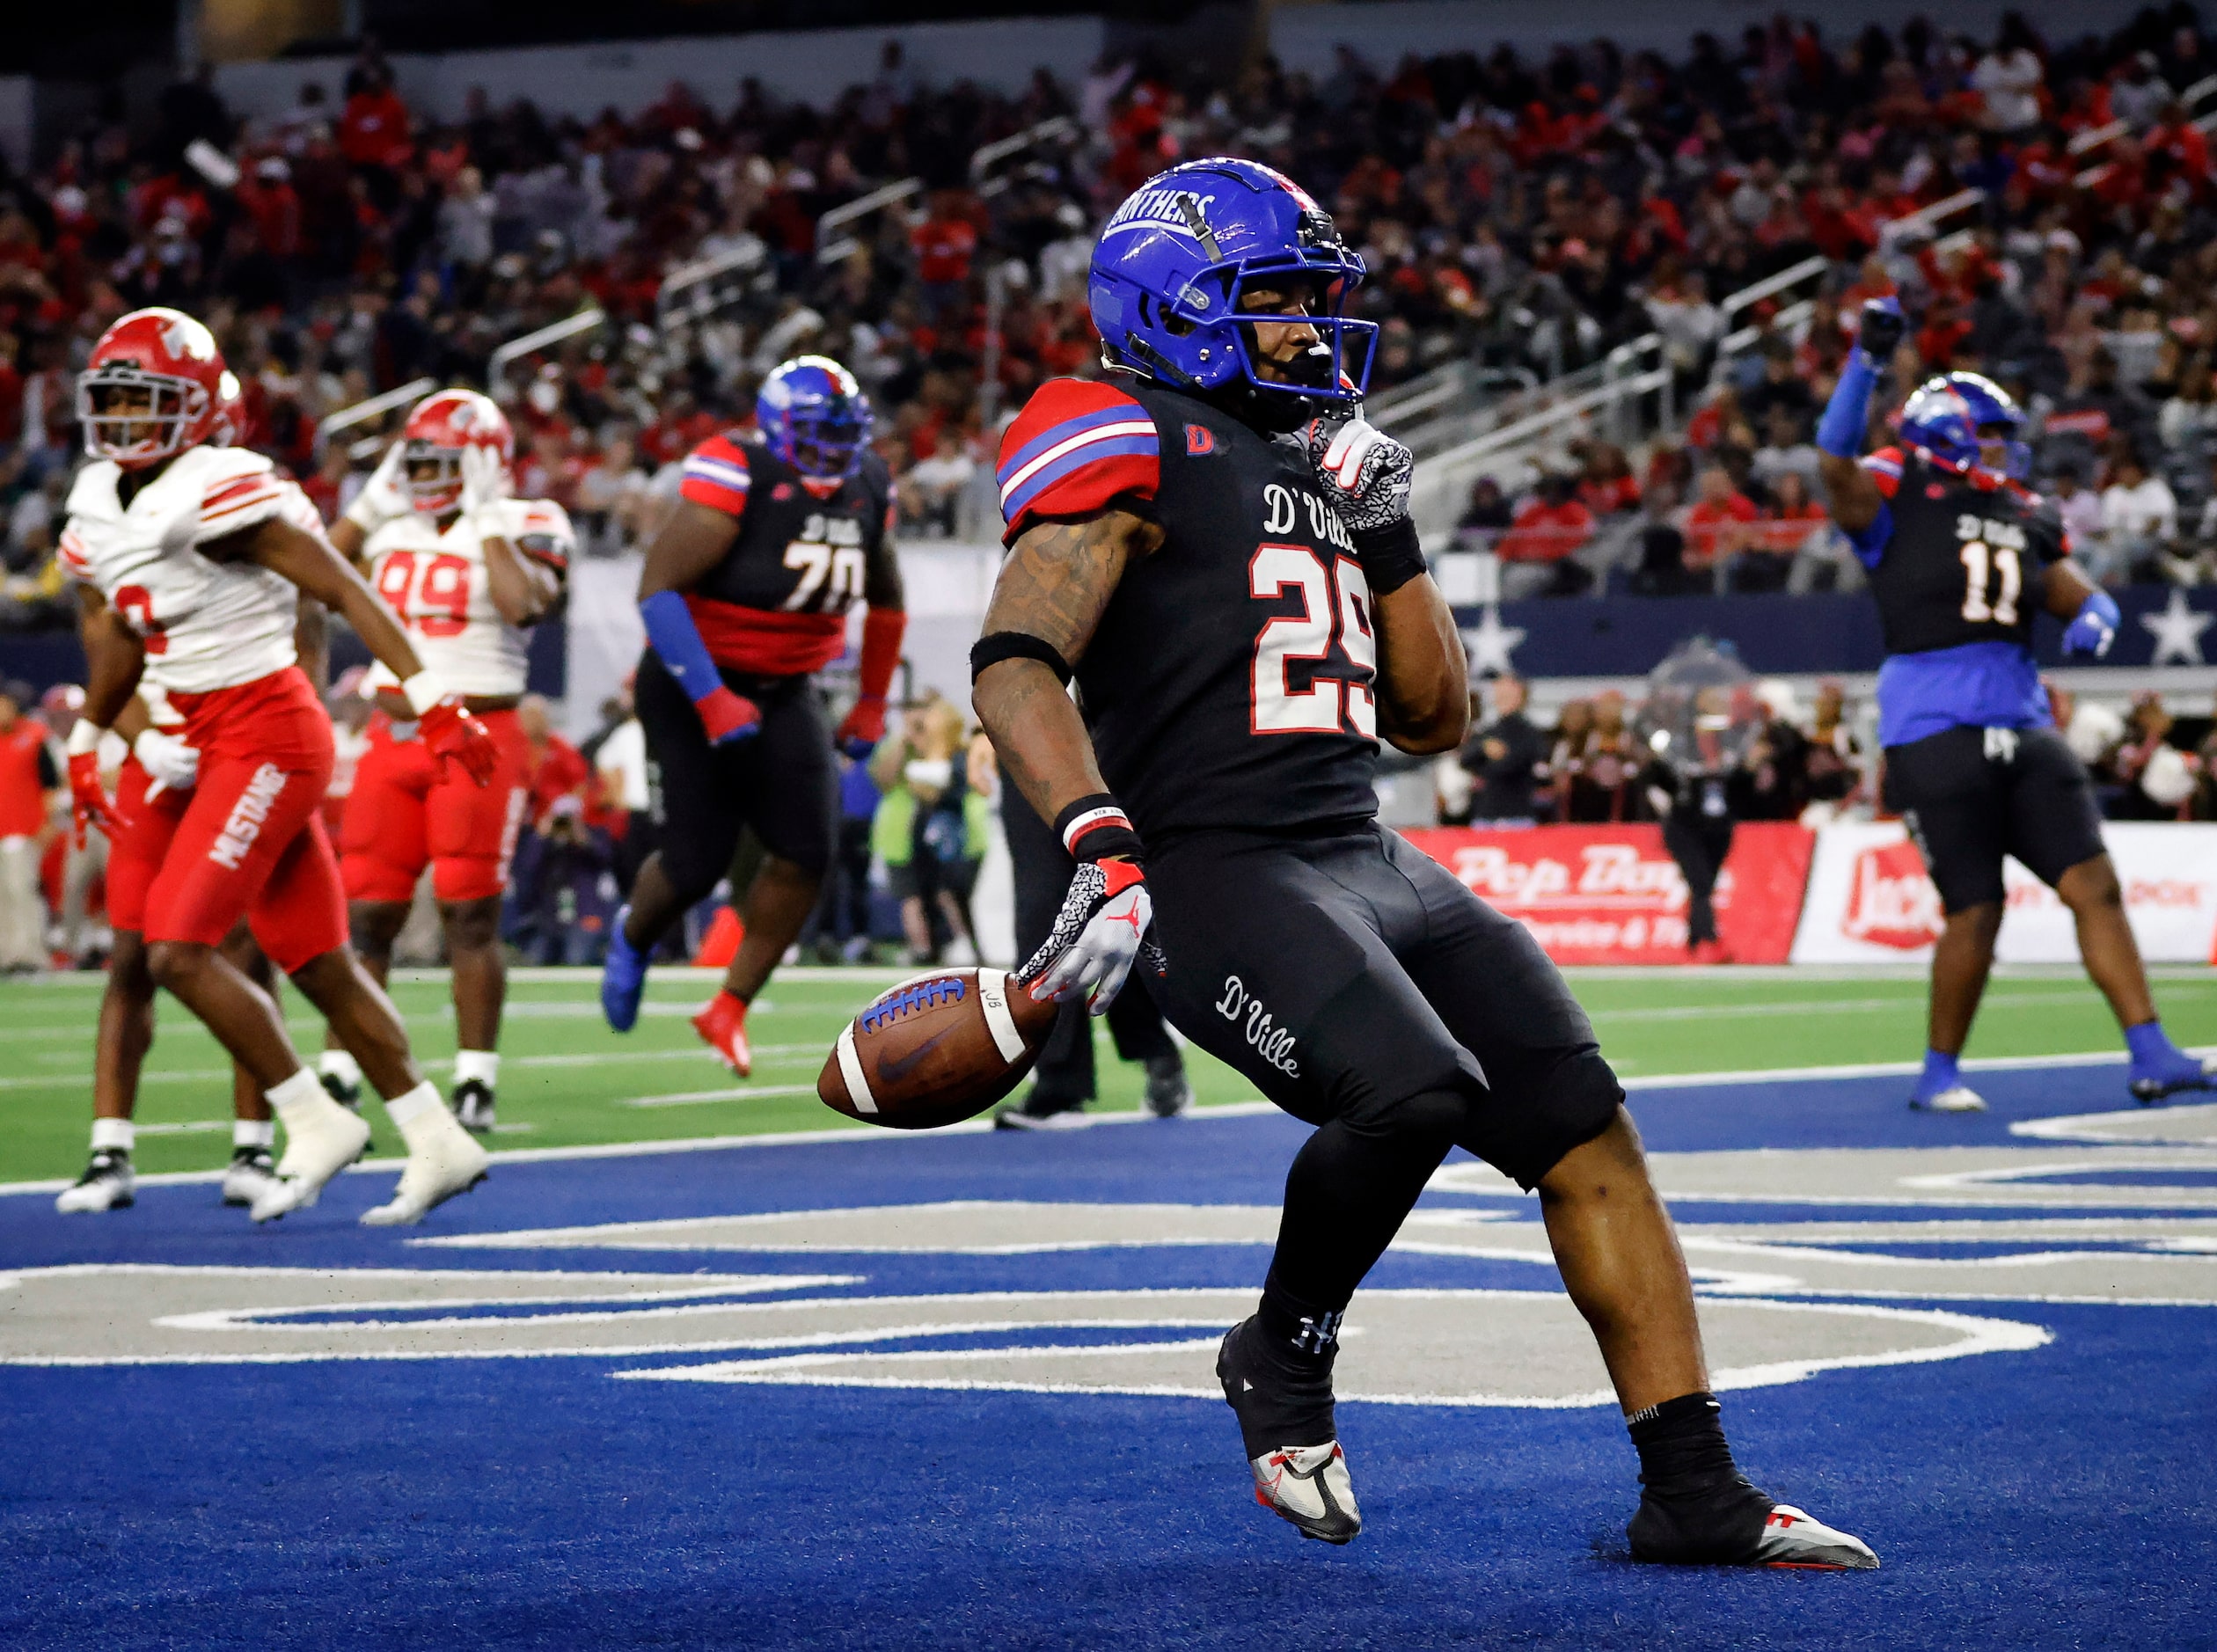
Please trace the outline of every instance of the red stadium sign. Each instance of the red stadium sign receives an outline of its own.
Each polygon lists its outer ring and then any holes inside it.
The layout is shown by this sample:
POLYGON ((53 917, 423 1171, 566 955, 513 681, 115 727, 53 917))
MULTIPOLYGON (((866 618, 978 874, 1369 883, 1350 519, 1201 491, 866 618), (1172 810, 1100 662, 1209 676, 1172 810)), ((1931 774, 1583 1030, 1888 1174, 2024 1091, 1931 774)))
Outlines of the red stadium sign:
MULTIPOLYGON (((1408 830, 1404 835, 1489 903, 1524 924, 1558 963, 1683 963, 1687 958, 1687 887, 1655 825, 1564 826, 1509 830, 1437 829, 1408 830)), ((1743 823, 1715 893, 1721 939, 1737 962, 1777 963, 1788 961, 1815 841, 1811 833, 1792 822, 1743 823)))

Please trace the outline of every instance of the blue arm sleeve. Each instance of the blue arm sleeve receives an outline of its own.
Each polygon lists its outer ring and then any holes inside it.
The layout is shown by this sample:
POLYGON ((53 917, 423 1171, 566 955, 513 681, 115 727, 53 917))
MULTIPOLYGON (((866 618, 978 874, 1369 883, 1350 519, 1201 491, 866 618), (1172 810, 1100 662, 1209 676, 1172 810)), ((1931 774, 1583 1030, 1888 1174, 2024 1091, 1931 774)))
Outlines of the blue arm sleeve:
POLYGON ((1860 457, 1868 424, 1869 399, 1879 372, 1862 348, 1851 349, 1816 432, 1816 445, 1825 452, 1852 460, 1860 457))
POLYGON ((665 590, 643 599, 638 605, 650 645, 688 696, 697 703, 721 684, 721 677, 680 592, 665 590))
POLYGON ((1861 530, 1841 530, 1858 560, 1868 569, 1875 569, 1882 560, 1884 550, 1890 540, 1893 524, 1889 503, 1882 502, 1877 515, 1869 526, 1861 530))

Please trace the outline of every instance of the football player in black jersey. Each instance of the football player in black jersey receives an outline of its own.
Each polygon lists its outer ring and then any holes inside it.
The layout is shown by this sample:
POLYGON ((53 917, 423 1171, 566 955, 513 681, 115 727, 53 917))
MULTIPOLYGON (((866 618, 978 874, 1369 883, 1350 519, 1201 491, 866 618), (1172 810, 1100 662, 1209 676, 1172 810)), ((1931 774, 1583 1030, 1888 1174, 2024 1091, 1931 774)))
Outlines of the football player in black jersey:
POLYGON ((2053 507, 2023 485, 2029 454, 2017 435, 2023 415, 2001 388, 1975 373, 1953 372, 1928 380, 1908 398, 1895 420, 1900 442, 1862 456, 1871 392, 1906 325, 1896 299, 1865 303, 1859 338, 1818 428, 1820 466, 1834 517, 1868 571, 1888 652, 1877 682, 1885 800, 1908 824, 1942 899, 1945 922, 1933 956, 1926 1062, 1909 1105, 1935 1111, 1982 1112, 1986 1102, 1963 1080, 1957 1063, 1990 971, 2004 907, 2003 859, 2011 854, 2053 889, 2073 912, 2082 958, 2122 1026, 2131 1057, 2129 1091, 2144 1104, 2212 1084, 2217 1066, 2178 1050, 2160 1025, 2085 769, 2055 728, 2030 647, 2033 613, 2041 608, 2064 620, 2063 651, 2100 657, 2115 637, 2119 610, 2071 560, 2068 537, 2053 507))
POLYGON ((850 755, 867 756, 884 734, 887 698, 906 620, 890 526, 892 491, 885 464, 868 447, 870 407, 851 374, 828 357, 805 356, 781 364, 765 378, 757 401, 758 435, 713 436, 685 458, 679 505, 646 553, 640 607, 649 645, 636 675, 635 704, 649 750, 650 806, 660 835, 612 928, 601 990, 605 1018, 618 1032, 634 1025, 653 947, 730 868, 742 829, 751 824, 766 853, 744 898, 744 936, 721 989, 694 1018, 695 1029, 742 1078, 751 1071, 744 1013, 813 909, 835 840, 838 816, 832 741, 813 674, 845 652, 849 608, 866 603, 858 699, 835 735, 850 755))
POLYGON ((1005 435, 999 478, 1011 546, 973 660, 975 703, 1010 776, 1079 863, 1056 932, 1021 973, 1037 997, 1107 1003, 1140 958, 1172 1022, 1316 1129, 1291 1166, 1279 1238, 1257 1313, 1226 1334, 1217 1367, 1262 1502, 1312 1538, 1347 1542, 1360 1523, 1334 1419, 1332 1368, 1342 1313, 1449 1150, 1460 1144, 1538 1193, 1565 1285, 1594 1331, 1640 1455, 1644 1491, 1628 1535, 1638 1560, 1870 1568, 1877 1560, 1859 1540, 1777 1504, 1739 1475, 1720 1428, 1685 1262, 1591 1025, 1533 939, 1374 819, 1379 738, 1415 754, 1452 750, 1464 738, 1469 700, 1461 642, 1407 519, 1410 455, 1356 416, 1373 329, 1337 314, 1363 267, 1311 198, 1267 166, 1221 158, 1182 164, 1144 186, 1108 222, 1092 259, 1091 311, 1116 372, 1110 382, 1044 384, 1005 435))

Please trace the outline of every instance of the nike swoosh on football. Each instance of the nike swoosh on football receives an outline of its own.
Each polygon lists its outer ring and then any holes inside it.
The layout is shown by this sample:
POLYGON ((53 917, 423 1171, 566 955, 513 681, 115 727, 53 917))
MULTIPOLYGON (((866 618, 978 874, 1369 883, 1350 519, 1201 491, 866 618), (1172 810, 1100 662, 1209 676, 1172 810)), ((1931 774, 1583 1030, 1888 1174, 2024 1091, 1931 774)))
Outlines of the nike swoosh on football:
POLYGON ((882 1063, 879 1068, 878 1079, 881 1084, 897 1085, 941 1042, 955 1029, 949 1027, 943 1028, 903 1056, 882 1063))

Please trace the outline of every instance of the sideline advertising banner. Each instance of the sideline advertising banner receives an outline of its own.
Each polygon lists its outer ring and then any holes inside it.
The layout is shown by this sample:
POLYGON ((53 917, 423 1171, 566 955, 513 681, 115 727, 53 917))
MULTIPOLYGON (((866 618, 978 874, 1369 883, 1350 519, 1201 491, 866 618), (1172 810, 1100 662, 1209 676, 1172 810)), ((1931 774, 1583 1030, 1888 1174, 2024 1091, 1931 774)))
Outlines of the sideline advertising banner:
MULTIPOLYGON (((1838 823, 1820 832, 1791 958, 1795 963, 1899 962, 1928 960, 1943 922, 1940 902, 1915 845, 1900 822, 1838 823)), ((2102 831, 2123 886, 2128 916, 2143 955, 2151 962, 2217 962, 2217 825, 2107 822, 2102 831)), ((2013 859, 2005 863, 2006 908, 1996 954, 2004 962, 2076 962, 2079 957, 2072 917, 2058 897, 2013 859)))
MULTIPOLYGON (((1489 903, 1526 925, 1556 962, 1569 964, 1683 964, 1687 953, 1687 886, 1654 824, 1613 826, 1546 825, 1520 829, 1413 829, 1404 835, 1489 903)), ((1741 824, 1714 895, 1722 940, 1736 962, 1777 963, 1788 961, 1811 860, 1814 835, 1790 822, 1741 824)))

